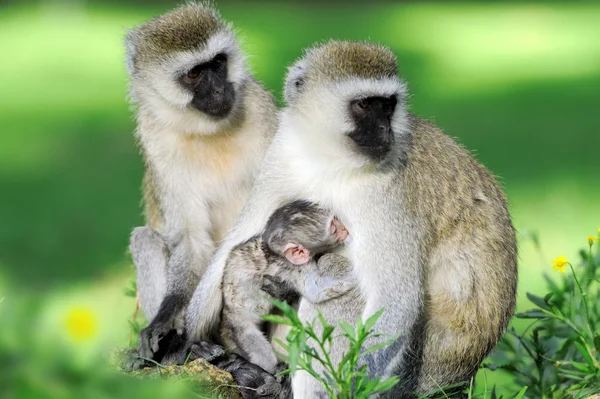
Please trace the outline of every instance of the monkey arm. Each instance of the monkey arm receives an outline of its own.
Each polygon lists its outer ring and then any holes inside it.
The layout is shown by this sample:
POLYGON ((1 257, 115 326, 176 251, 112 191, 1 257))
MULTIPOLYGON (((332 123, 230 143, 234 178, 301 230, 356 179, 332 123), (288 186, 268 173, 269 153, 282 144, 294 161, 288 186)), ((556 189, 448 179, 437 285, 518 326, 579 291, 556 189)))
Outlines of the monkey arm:
POLYGON ((299 298, 299 293, 296 287, 293 286, 286 281, 281 279, 279 276, 265 275, 263 279, 263 284, 261 289, 267 293, 272 297, 290 303, 297 301, 299 298))
POLYGON ((147 226, 136 227, 131 234, 129 250, 136 269, 136 279, 137 295, 143 312, 147 320, 152 320, 156 315, 166 291, 168 248, 163 238, 157 231, 152 228, 147 226))
POLYGON ((167 263, 168 267, 168 275, 167 282, 168 286, 166 294, 161 303, 157 313, 150 323, 149 326, 140 332, 139 347, 140 356, 151 358, 159 351, 159 341, 168 334, 171 329, 176 328, 181 329, 181 326, 175 326, 176 319, 183 308, 187 305, 191 292, 189 280, 190 269, 189 265, 192 259, 191 252, 188 239, 183 239, 180 243, 173 248, 167 263))
POLYGON ((340 255, 332 253, 328 253, 323 255, 318 261, 315 269, 308 272, 302 286, 304 289, 300 291, 301 295, 311 303, 318 304, 340 296, 346 293, 357 286, 357 282, 351 271, 351 265, 347 258, 340 255))
POLYGON ((365 306, 362 317, 364 321, 383 308, 384 312, 374 326, 375 333, 381 335, 368 341, 369 346, 388 340, 397 335, 397 340, 388 346, 364 357, 371 375, 385 378, 397 373, 403 359, 408 342, 422 315, 423 299, 423 260, 421 242, 423 242, 418 224, 407 215, 399 215, 394 218, 376 218, 370 212, 379 212, 385 214, 378 204, 371 202, 371 206, 365 207, 360 225, 355 226, 361 237, 353 242, 354 266, 360 285, 360 290, 365 300, 365 306), (379 235, 380 231, 392 231, 397 233, 382 241, 379 235))
POLYGON ((358 284, 354 277, 349 273, 350 265, 349 261, 341 255, 333 254, 325 254, 317 262, 311 261, 304 265, 276 265, 265 272, 262 289, 270 295, 278 299, 290 302, 297 300, 299 296, 314 304, 322 303, 346 293, 358 284))
POLYGON ((356 286, 356 281, 352 280, 345 280, 327 276, 323 276, 316 272, 311 272, 306 277, 304 286, 304 290, 301 291, 301 296, 310 302, 316 304, 318 304, 340 296, 344 294, 356 286))
POLYGON ((278 150, 271 146, 263 165, 270 173, 261 173, 258 177, 247 201, 241 216, 228 236, 219 248, 194 291, 186 316, 186 329, 191 341, 197 341, 207 337, 217 324, 222 306, 222 293, 221 289, 224 269, 227 257, 234 246, 248 239, 261 232, 270 216, 279 206, 293 198, 294 193, 288 185, 282 184, 274 184, 274 182, 285 181, 285 174, 275 165, 271 165, 269 159, 273 159, 278 150))

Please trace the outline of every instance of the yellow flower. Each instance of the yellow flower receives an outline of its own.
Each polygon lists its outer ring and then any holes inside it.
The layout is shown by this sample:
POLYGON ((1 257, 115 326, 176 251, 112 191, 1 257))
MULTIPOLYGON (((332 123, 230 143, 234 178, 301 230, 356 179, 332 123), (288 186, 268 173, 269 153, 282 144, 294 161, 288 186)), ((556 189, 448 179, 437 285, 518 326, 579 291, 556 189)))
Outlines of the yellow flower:
POLYGON ((87 341, 97 333, 97 319, 94 313, 90 309, 78 307, 70 310, 65 319, 65 327, 68 334, 71 339, 77 342, 87 341))
POLYGON ((598 238, 593 236, 588 236, 587 240, 588 240, 589 245, 591 245, 595 242, 598 241, 598 238))
POLYGON ((553 269, 558 271, 562 273, 566 273, 566 266, 568 265, 568 261, 566 257, 562 255, 561 255, 554 259, 553 262, 553 269))

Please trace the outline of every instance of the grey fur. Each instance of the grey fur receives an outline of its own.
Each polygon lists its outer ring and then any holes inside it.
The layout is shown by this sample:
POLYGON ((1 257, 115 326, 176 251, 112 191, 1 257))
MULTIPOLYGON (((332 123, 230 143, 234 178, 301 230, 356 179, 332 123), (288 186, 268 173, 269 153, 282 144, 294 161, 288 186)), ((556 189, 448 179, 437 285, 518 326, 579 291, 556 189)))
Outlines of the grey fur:
POLYGON ((165 295, 166 291, 166 268, 169 251, 163 237, 155 230, 150 227, 145 226, 143 227, 136 227, 131 234, 129 250, 132 256, 134 265, 136 266, 136 285, 147 288, 138 291, 138 297, 140 305, 145 312, 145 316, 150 320, 155 317, 159 309, 162 299, 165 295))
POLYGON ((262 160, 276 127, 276 109, 272 96, 249 72, 231 25, 223 21, 217 11, 210 4, 190 2, 129 31, 126 38, 127 63, 130 80, 130 97, 135 109, 137 122, 136 136, 145 162, 145 172, 143 186, 146 227, 133 231, 130 247, 138 278, 137 286, 142 310, 151 324, 140 333, 139 350, 142 357, 151 358, 156 354, 161 340, 173 328, 183 332, 183 314, 196 286, 216 248, 239 215, 257 174, 262 160), (227 82, 234 87, 235 101, 229 114, 219 118, 203 113, 192 105, 193 94, 182 87, 180 80, 190 69, 213 58, 218 53, 227 56, 227 82))
MULTIPOLYGON (((384 307, 385 311, 374 328, 382 336, 369 344, 375 344, 389 335, 401 335, 397 343, 367 356, 368 371, 373 376, 384 378, 395 374, 405 379, 386 397, 395 398, 413 398, 415 392, 426 393, 440 386, 468 381, 504 332, 515 307, 517 272, 516 240, 504 193, 494 177, 463 148, 434 125, 407 112, 403 101, 397 105, 391 118, 395 149, 379 164, 360 157, 348 143, 344 128, 348 123, 348 96, 361 97, 394 94, 403 99, 404 86, 395 69, 395 55, 384 46, 332 41, 308 51, 301 61, 306 67, 306 84, 295 100, 280 114, 281 125, 265 158, 262 170, 237 225, 220 248, 196 290, 185 324, 192 336, 202 336, 214 325, 221 303, 215 295, 222 281, 224 262, 232 248, 260 231, 271 213, 283 202, 304 197, 332 210, 354 237, 347 250, 358 280, 361 300, 347 303, 349 309, 358 309, 364 319, 384 307), (380 68, 372 68, 373 60, 382 60, 380 68)), ((293 377, 294 397, 312 399, 316 394, 306 389, 312 378, 300 373, 293 377)), ((325 306, 316 305, 332 323, 339 314, 334 308, 329 315, 325 306)), ((304 307, 313 308, 307 301, 301 301, 300 310, 304 320, 312 314, 304 307)), ((345 345, 333 344, 331 351, 336 358, 345 350, 345 345)))
POLYGON ((272 312, 271 296, 261 290, 265 284, 274 288, 268 292, 282 299, 288 299, 292 296, 299 295, 314 303, 324 302, 343 294, 355 286, 355 281, 348 275, 335 278, 321 274, 317 263, 313 259, 302 265, 293 264, 284 257, 284 249, 287 243, 300 244, 311 250, 312 256, 340 245, 335 236, 329 229, 333 214, 305 201, 296 201, 275 211, 268 223, 263 234, 253 238, 233 249, 227 260, 223 282, 223 308, 221 318, 220 333, 221 339, 226 349, 242 356, 270 373, 274 373, 279 362, 270 343, 260 328, 263 323, 260 316, 272 312))

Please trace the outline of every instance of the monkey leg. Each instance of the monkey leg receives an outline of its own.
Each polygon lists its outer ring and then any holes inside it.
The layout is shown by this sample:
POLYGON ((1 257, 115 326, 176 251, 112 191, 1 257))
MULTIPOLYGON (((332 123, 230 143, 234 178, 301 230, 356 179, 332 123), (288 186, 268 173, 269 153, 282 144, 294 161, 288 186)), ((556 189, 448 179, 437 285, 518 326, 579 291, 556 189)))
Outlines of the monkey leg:
POLYGON ((163 238, 157 231, 150 227, 145 226, 143 227, 136 227, 131 234, 129 249, 136 269, 136 279, 137 293, 142 310, 147 320, 152 320, 156 315, 166 292, 166 268, 168 256, 168 248, 163 238))
POLYGON ((251 362, 259 366, 266 371, 270 373, 274 373, 279 362, 269 341, 254 323, 240 314, 232 313, 234 314, 224 314, 222 322, 222 339, 226 344, 227 349, 240 354, 251 362))
POLYGON ((508 246, 497 237, 502 237, 503 233, 497 233, 495 237, 468 234, 469 230, 465 226, 457 225, 458 231, 432 253, 423 319, 423 327, 410 344, 413 353, 421 352, 420 360, 412 364, 409 359, 404 359, 410 368, 419 368, 416 390, 420 395, 437 390, 441 387, 462 383, 466 385, 476 373, 480 364, 494 347, 506 329, 514 310, 517 278, 516 259, 516 248, 508 246))

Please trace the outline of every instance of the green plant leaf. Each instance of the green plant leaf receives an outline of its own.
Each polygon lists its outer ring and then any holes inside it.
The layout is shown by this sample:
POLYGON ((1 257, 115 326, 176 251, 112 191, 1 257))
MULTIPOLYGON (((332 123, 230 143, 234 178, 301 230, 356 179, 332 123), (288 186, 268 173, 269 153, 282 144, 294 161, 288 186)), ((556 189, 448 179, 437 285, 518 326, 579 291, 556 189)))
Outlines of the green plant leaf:
POLYGON ((299 360, 300 354, 300 350, 298 342, 295 341, 290 343, 288 351, 289 355, 289 357, 288 355, 289 361, 288 360, 289 365, 288 368, 290 369, 292 374, 294 374, 297 368, 299 360))
POLYGON ((571 361, 570 364, 571 365, 576 368, 586 373, 593 373, 594 370, 592 369, 587 365, 583 363, 580 363, 575 361, 571 361))
POLYGON ((290 319, 286 317, 278 315, 270 314, 266 314, 260 316, 262 319, 271 323, 281 324, 290 326, 294 326, 294 325, 290 319))
POLYGON ((274 338, 273 340, 280 346, 287 351, 289 350, 289 346, 280 339, 278 338, 274 338))
POLYGON ((356 333, 354 329, 347 323, 343 321, 339 321, 339 326, 344 330, 345 334, 345 336, 353 342, 357 341, 356 340, 356 333))
POLYGON ((280 310, 281 310, 284 315, 288 317, 293 324, 292 325, 296 326, 303 329, 303 325, 301 321, 298 317, 296 312, 294 308, 292 307, 286 302, 273 299, 271 301, 274 306, 280 310))
POLYGON ((545 319, 550 317, 549 315, 537 309, 533 309, 521 313, 517 313, 515 316, 518 318, 525 319, 545 319))
POLYGON ((378 344, 371 346, 362 352, 361 351, 361 356, 363 356, 383 348, 392 344, 400 337, 396 335, 396 337, 378 344))
POLYGON ((588 365, 593 369, 595 368, 594 363, 590 355, 585 347, 579 342, 575 341, 574 344, 577 349, 580 353, 588 365))
POLYGON ((373 328, 379 318, 380 318, 384 311, 384 308, 382 308, 370 317, 368 318, 364 324, 364 330, 369 331, 373 328))
POLYGON ((394 376, 380 382, 376 385, 375 390, 380 392, 389 390, 399 383, 399 381, 398 377, 394 376))
POLYGON ((548 305, 544 299, 530 293, 525 294, 529 300, 537 306, 543 309, 550 310, 550 306, 548 305))
POLYGON ((322 342, 326 342, 333 332, 335 328, 334 326, 328 325, 325 327, 324 327, 322 335, 322 342))
POLYGON ((526 386, 525 386, 521 388, 521 389, 517 394, 514 399, 521 399, 524 397, 526 390, 527 392, 528 387, 526 386))

